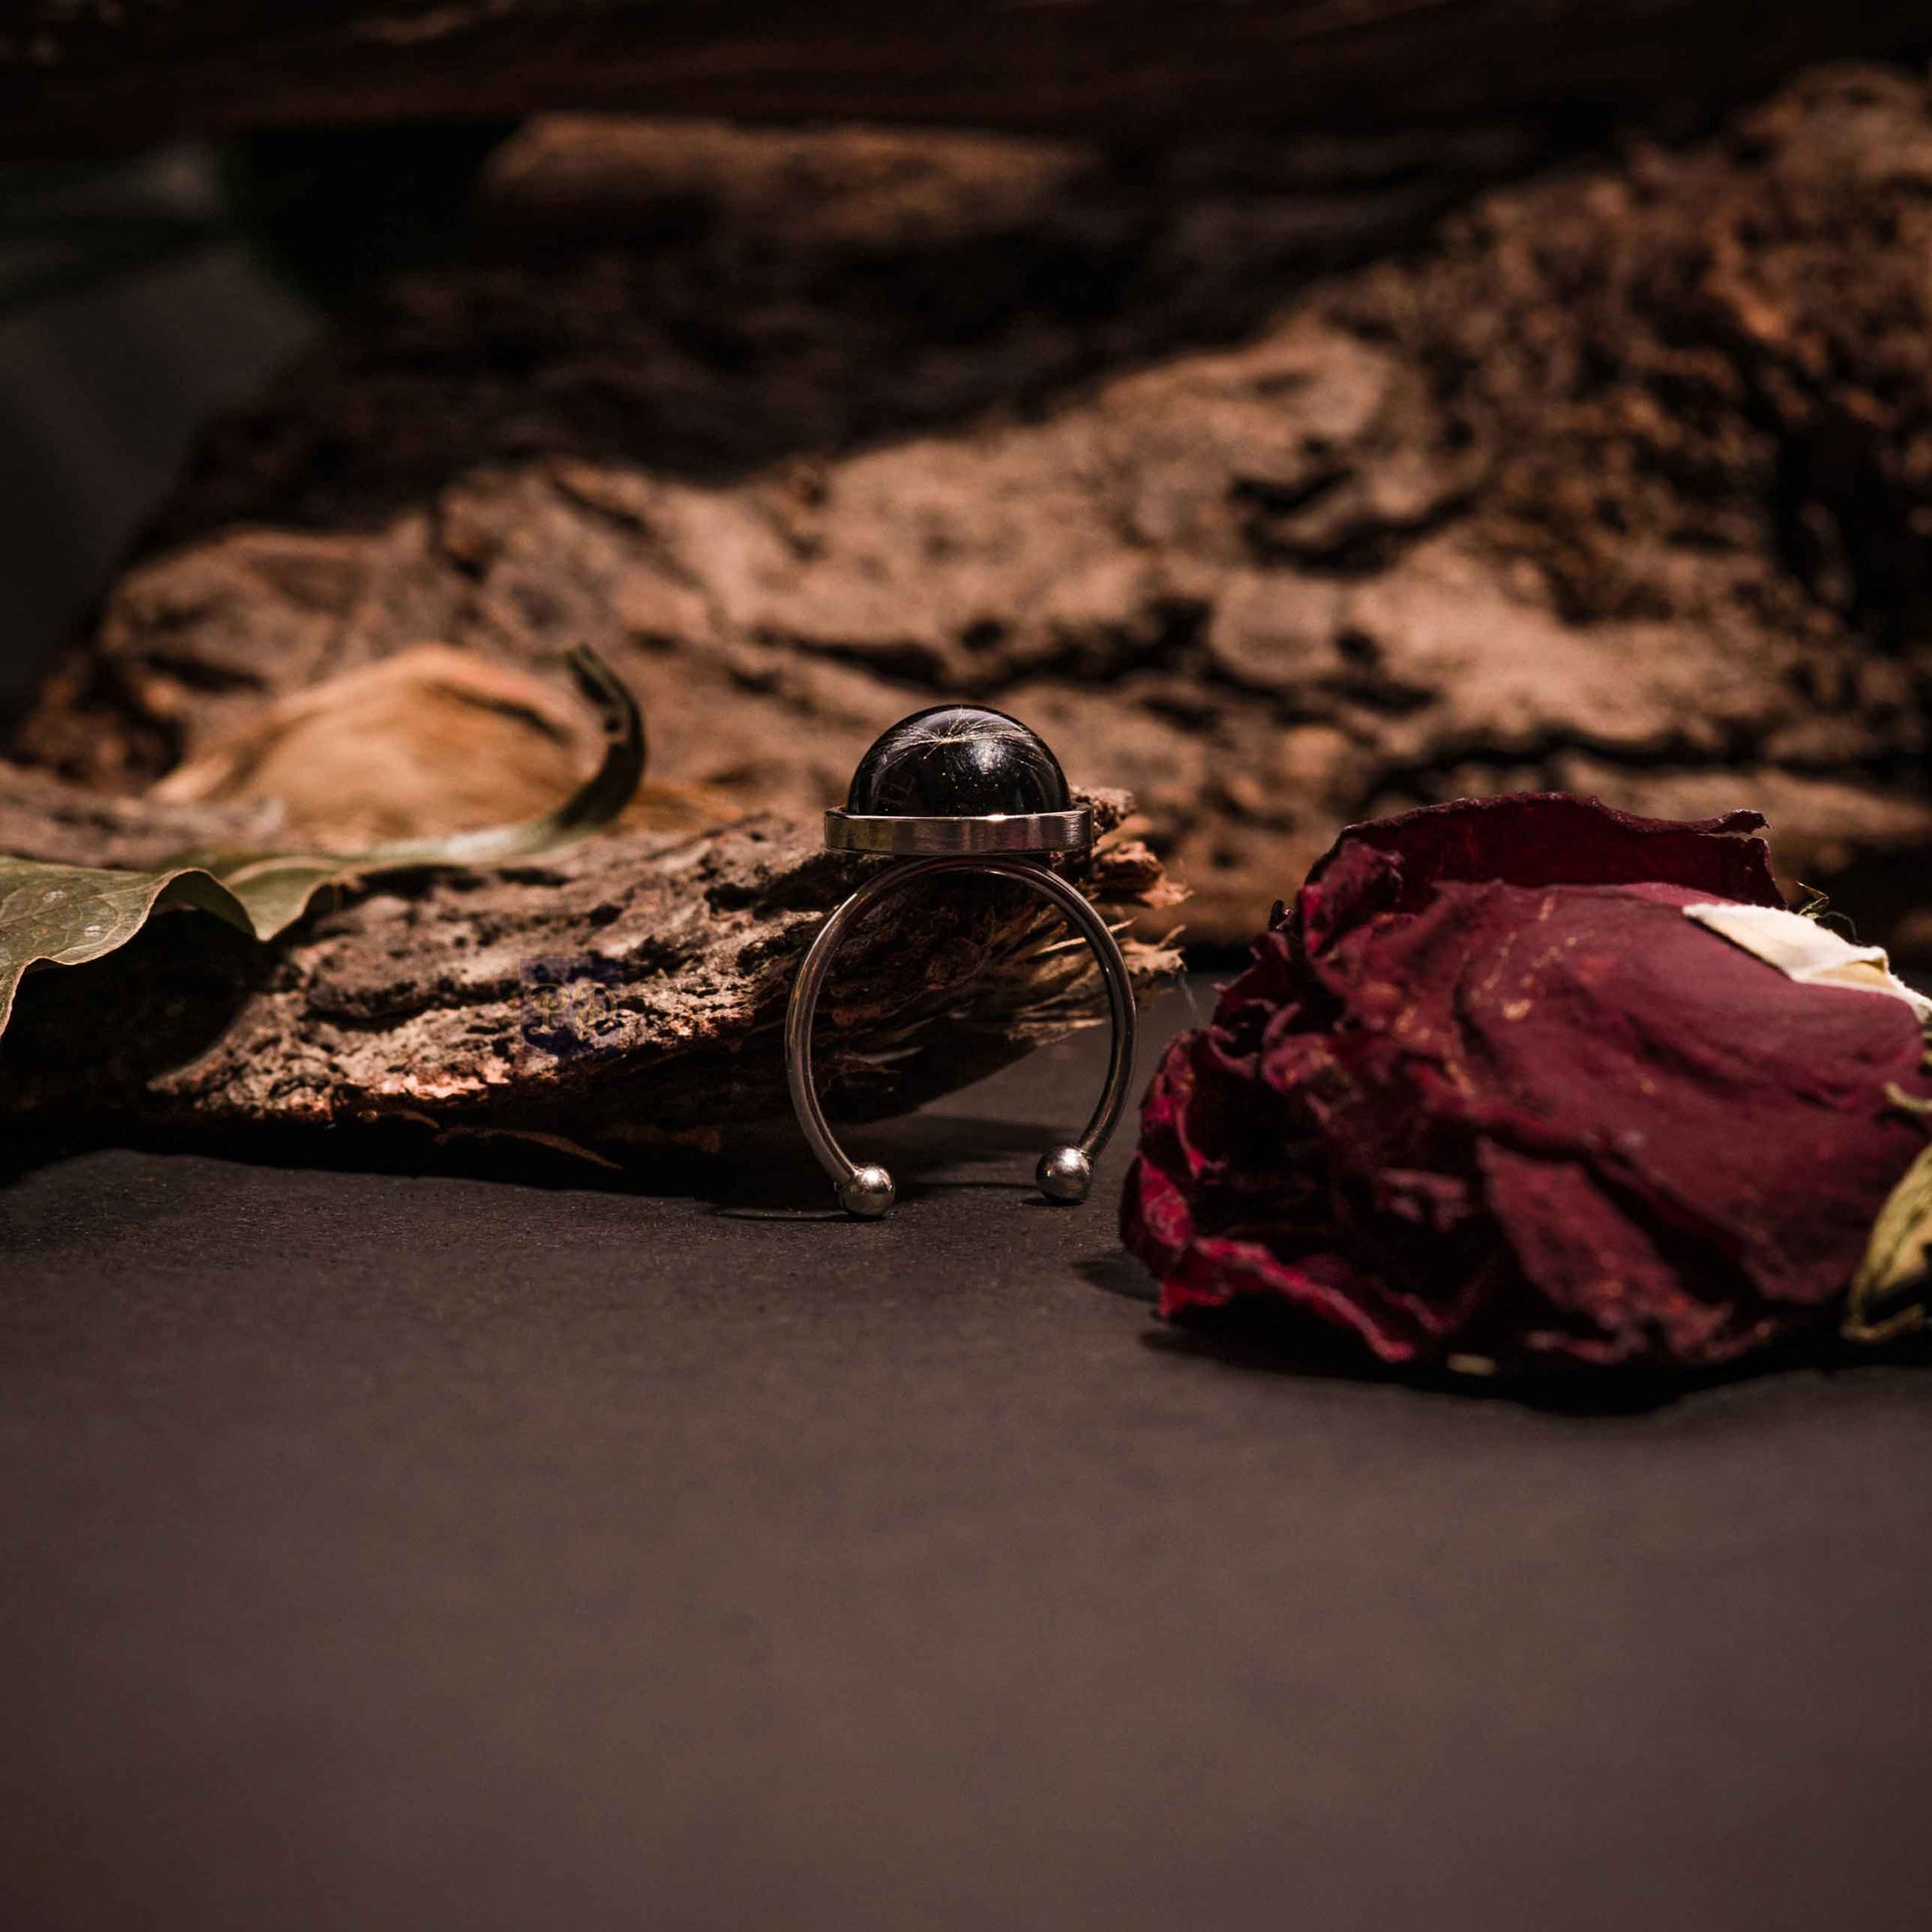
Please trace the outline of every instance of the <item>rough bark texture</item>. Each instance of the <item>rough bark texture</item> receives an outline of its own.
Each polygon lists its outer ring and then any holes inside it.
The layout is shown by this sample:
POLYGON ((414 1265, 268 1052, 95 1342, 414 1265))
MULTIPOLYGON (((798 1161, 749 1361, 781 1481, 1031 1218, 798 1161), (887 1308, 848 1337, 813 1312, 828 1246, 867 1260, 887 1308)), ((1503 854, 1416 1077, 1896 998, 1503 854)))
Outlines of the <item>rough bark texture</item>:
POLYGON ((1132 786, 1159 848, 1194 891, 1193 936, 1243 937, 1345 820, 1452 794, 1529 785, 1576 789, 1663 816, 1753 804, 1771 814, 1785 871, 1832 888, 1872 927, 1914 890, 1901 858, 1932 845, 1923 763, 1932 628, 1932 118, 1919 80, 1883 70, 1812 75, 1715 140, 1678 153, 1649 148, 1480 201, 1416 255, 1307 289, 1292 222, 1311 203, 1265 171, 1184 189, 1182 159, 1139 190, 1076 149, 987 140, 675 132, 621 122, 541 122, 499 155, 490 180, 495 252, 399 281, 209 450, 156 542, 47 687, 22 741, 30 756, 97 783, 136 785, 240 729, 287 691, 430 636, 539 667, 578 637, 596 642, 647 696, 658 775, 792 813, 835 799, 872 734, 934 693, 974 692, 1036 722, 1078 779, 1132 786))
POLYGON ((1050 7, 967 0, 939 9, 858 0, 832 8, 785 0, 16 0, 0 10, 0 150, 113 144, 208 130, 404 117, 509 115, 568 106, 771 119, 860 118, 1113 134, 1220 128, 1235 122, 1361 127, 1442 115, 1609 112, 1741 99, 1804 63, 1833 55, 1889 53, 1926 40, 1924 10, 1903 0, 1870 0, 1856 9, 1808 0, 1213 0, 1178 8, 1169 0, 1062 0, 1050 7))
MULTIPOLYGON (((0 1114, 109 1129, 148 1125, 235 1140, 270 1130, 412 1121, 444 1132, 528 1134, 608 1149, 668 1139, 704 1142, 725 1126, 785 1111, 782 1012, 799 956, 824 915, 852 889, 856 862, 823 851, 815 831, 765 815, 708 832, 611 834, 558 859, 491 871, 429 870, 372 881, 266 948, 201 914, 165 914, 128 947, 91 966, 31 974, 0 1048, 0 1114)), ((822 1003, 818 1054, 827 1103, 849 1113, 890 1112, 976 1077, 1106 1010, 1089 955, 1025 889, 962 879, 889 900, 856 931, 822 1003)), ((232 813, 95 799, 0 766, 0 847, 69 863, 154 864, 182 847, 249 831, 232 813)), ((1115 840, 1098 851, 1079 881, 1112 917, 1165 896, 1158 864, 1135 842, 1115 840)), ((1175 964, 1173 954, 1132 943, 1129 964, 1143 986, 1175 964)), ((1107 793, 1093 798, 1101 825, 1116 826, 1126 801, 1107 793)))

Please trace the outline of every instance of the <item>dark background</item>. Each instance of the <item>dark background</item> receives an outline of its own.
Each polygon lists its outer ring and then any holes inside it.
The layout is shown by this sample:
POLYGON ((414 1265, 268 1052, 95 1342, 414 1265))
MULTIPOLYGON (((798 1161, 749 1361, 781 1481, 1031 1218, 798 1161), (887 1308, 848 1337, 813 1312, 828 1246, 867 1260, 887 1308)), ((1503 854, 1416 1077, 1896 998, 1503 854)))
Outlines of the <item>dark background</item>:
POLYGON ((113 166, 0 168, 0 721, 66 630, 81 619, 142 522, 161 502, 207 418, 218 408, 243 400, 316 327, 314 308, 234 233, 214 149, 184 145, 113 166))
POLYGON ((1332 1375, 1207 1350, 1158 1326, 1111 1225, 1120 1148, 1085 1210, 1035 1203, 1026 1173, 1098 1072, 1090 1039, 865 1138, 915 1183, 884 1224, 825 1216, 822 1183, 785 1132, 620 1191, 560 1173, 552 1184, 240 1164, 180 1153, 21 1151, 0 1199, 0 1921, 19 1927, 959 1927, 1666 1928, 1903 1932, 1927 1922, 1931 1382, 1909 1365, 1770 1374, 1600 1414, 1332 1375))

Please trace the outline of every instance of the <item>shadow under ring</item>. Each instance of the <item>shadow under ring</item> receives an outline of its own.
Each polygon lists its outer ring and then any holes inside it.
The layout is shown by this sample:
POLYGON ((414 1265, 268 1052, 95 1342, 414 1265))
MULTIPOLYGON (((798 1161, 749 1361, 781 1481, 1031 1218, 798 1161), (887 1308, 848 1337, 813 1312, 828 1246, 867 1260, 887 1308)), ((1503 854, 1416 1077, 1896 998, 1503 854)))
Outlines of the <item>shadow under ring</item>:
POLYGON ((808 950, 791 993, 784 1029, 788 1086, 799 1126, 849 1213, 861 1218, 879 1218, 894 1204, 895 1184, 884 1167, 854 1164, 834 1138, 819 1102, 813 1077, 811 1035, 819 995, 840 945, 856 920, 881 899, 905 887, 944 874, 966 872, 997 875, 1019 881, 1055 905, 1085 941, 1097 962, 1108 994, 1112 1025, 1108 1070, 1099 1100, 1078 1142, 1049 1149, 1036 1166, 1035 1178, 1046 1199, 1070 1204, 1084 1200, 1090 1187, 1094 1163, 1113 1132, 1126 1105, 1133 1075, 1136 1018, 1132 981, 1117 940, 1094 906, 1058 874, 1030 859, 985 854, 908 860, 884 870, 856 890, 825 921, 808 950))

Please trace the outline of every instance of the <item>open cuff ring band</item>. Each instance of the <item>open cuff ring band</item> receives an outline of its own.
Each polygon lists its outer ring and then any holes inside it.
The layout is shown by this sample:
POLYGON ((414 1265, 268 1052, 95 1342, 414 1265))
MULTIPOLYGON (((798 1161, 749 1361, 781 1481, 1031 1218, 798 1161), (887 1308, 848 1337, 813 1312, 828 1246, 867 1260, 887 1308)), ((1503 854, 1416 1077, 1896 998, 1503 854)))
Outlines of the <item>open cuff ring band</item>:
POLYGON ((906 718, 878 741, 857 768, 846 810, 826 814, 826 843, 831 849, 888 854, 897 861, 868 879, 826 919, 805 956, 790 997, 785 1032, 788 1085, 799 1125, 849 1214, 877 1219, 893 1205, 896 1184, 883 1166, 855 1164, 843 1151, 828 1127, 812 1077, 812 1027, 820 992, 843 938, 866 909, 904 887, 948 873, 970 872, 1015 879, 1056 905, 1092 951, 1107 990, 1113 1026, 1108 1070, 1100 1098, 1078 1142, 1048 1149, 1035 1171, 1039 1189, 1049 1200, 1076 1204, 1088 1194, 1095 1162, 1124 1110, 1134 1073, 1135 1006, 1131 980, 1115 936, 1091 903, 1045 862, 1054 854, 1086 851, 1092 844, 1091 812, 1071 805, 1058 761, 1034 733, 1005 715, 978 707, 944 706, 906 718))

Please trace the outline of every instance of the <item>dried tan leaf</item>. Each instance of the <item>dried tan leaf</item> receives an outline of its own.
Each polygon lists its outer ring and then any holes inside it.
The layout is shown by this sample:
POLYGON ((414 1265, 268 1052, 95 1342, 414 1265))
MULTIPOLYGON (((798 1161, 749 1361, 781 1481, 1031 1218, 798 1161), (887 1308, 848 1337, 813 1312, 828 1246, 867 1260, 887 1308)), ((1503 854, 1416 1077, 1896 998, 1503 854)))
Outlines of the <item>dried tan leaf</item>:
POLYGON ((554 809, 511 823, 372 846, 360 853, 248 850, 184 854, 171 863, 147 870, 88 868, 0 855, 0 1030, 7 1024, 20 981, 32 966, 85 964, 127 943, 156 911, 186 905, 213 913, 266 941, 301 917, 320 888, 346 876, 445 865, 484 865, 555 852, 591 834, 620 815, 637 788, 646 757, 642 721, 630 694, 587 648, 571 654, 571 666, 605 718, 606 749, 596 773, 554 809))

